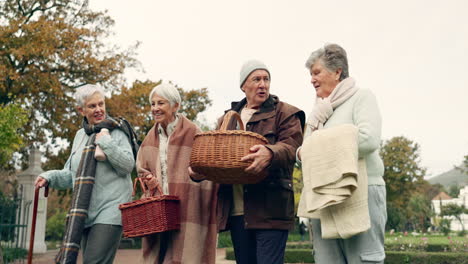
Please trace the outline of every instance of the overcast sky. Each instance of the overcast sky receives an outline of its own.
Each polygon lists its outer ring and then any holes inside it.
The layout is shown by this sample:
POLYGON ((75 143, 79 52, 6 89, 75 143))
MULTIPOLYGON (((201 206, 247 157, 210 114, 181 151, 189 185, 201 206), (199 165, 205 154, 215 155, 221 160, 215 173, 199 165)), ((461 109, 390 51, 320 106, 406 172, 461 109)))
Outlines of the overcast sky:
POLYGON ((170 81, 186 89, 208 88, 213 104, 203 116, 210 125, 229 107, 231 101, 241 99, 243 95, 239 88, 239 71, 243 62, 253 58, 263 60, 268 66, 272 75, 271 93, 278 95, 280 99, 303 109, 308 116, 316 96, 304 63, 310 53, 328 43, 338 43, 347 50, 351 77, 355 78, 360 87, 372 90, 377 96, 383 120, 382 139, 387 140, 395 136, 405 136, 421 145, 421 164, 428 169, 428 176, 433 176, 451 169, 462 162, 464 155, 468 154, 468 1, 437 0, 345 1, 275 1, 238 0, 234 1, 212 0, 183 1, 137 0, 90 0, 92 10, 108 10, 108 14, 115 20, 113 43, 125 48, 139 41, 138 58, 146 72, 129 72, 125 75, 130 83, 136 80, 170 81))

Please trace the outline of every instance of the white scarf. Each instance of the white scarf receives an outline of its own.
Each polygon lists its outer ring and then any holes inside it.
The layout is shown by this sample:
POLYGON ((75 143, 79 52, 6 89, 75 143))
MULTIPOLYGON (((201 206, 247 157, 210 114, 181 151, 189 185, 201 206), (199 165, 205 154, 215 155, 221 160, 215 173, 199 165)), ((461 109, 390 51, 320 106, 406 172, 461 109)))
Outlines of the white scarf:
POLYGON ((312 110, 309 121, 307 123, 308 128, 310 129, 310 133, 318 129, 322 129, 324 124, 329 118, 337 107, 346 101, 352 96, 353 96, 358 89, 355 85, 355 81, 352 77, 348 77, 339 83, 328 97, 324 98, 317 97, 316 102, 312 110))

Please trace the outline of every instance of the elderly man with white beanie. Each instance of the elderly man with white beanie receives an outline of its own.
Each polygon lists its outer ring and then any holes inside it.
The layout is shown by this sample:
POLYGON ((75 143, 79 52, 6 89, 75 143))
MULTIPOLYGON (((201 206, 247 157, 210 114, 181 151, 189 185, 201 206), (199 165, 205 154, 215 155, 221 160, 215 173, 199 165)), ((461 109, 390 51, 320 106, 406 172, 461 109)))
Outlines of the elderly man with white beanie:
MULTIPOLYGON (((295 160, 296 149, 302 144, 305 115, 300 109, 279 100, 277 96, 270 94, 270 72, 263 62, 256 60, 249 60, 242 67, 240 73, 240 87, 246 96, 240 102, 233 102, 230 109, 239 113, 247 131, 252 131, 264 136, 268 141, 268 145, 255 145, 250 149, 251 153, 241 159, 252 163, 245 171, 249 173, 266 173, 266 177, 258 183, 242 185, 238 184, 221 184, 218 194, 218 223, 221 231, 230 230, 237 263, 279 264, 284 262, 284 252, 289 230, 294 227, 294 198, 292 184, 292 176, 295 160)), ((232 126, 227 129, 236 129, 232 126)))

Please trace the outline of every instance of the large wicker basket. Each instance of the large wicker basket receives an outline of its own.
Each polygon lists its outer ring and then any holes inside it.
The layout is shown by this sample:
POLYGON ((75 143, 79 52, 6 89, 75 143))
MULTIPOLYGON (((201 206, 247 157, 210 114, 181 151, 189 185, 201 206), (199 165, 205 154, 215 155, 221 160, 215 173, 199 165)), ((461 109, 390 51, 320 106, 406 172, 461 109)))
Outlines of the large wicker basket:
MULTIPOLYGON (((149 197, 126 203, 119 205, 119 209, 121 210, 122 217, 123 233, 125 237, 140 237, 171 230, 178 230, 180 227, 180 202, 178 196, 169 195, 156 195, 158 196, 149 197)), ((136 186, 138 180, 143 190, 147 191, 141 179, 136 177, 134 185, 134 193, 136 186)), ((162 194, 161 187, 157 185, 158 191, 162 194)))
POLYGON ((260 144, 264 145, 269 142, 262 136, 256 133, 248 131, 244 131, 244 126, 238 113, 234 111, 229 111, 224 117, 220 129, 197 134, 195 137, 190 160, 190 166, 194 172, 204 175, 207 179, 217 183, 228 184, 251 184, 259 182, 266 176, 265 172, 257 174, 251 174, 244 171, 252 162, 246 161, 241 161, 241 158, 250 153, 249 150, 252 146, 260 144), (226 130, 232 118, 236 118, 240 126, 240 130, 226 130))

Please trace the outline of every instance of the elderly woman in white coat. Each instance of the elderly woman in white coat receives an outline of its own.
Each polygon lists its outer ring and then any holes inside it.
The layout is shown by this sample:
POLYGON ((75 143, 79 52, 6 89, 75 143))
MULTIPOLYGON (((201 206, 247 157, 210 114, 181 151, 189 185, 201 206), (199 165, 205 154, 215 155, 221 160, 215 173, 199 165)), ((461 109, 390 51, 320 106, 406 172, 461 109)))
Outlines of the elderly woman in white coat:
MULTIPOLYGON (((384 170, 383 163, 379 155, 381 128, 381 118, 374 94, 369 90, 357 88, 355 79, 349 76, 347 57, 345 50, 337 44, 329 44, 313 52, 306 62, 306 67, 310 72, 312 85, 315 89, 317 98, 306 128, 305 138, 316 130, 346 124, 352 124, 358 128, 358 154, 360 159, 364 159, 366 163, 368 179, 368 204, 371 227, 368 231, 353 236, 347 239, 323 239, 322 234, 320 219, 311 219, 315 260, 317 264, 364 263, 383 263, 385 258, 384 245, 385 224, 387 219, 386 206, 386 191, 383 176, 384 170)), ((299 149, 298 154, 299 162, 301 157, 299 149)))

